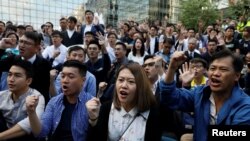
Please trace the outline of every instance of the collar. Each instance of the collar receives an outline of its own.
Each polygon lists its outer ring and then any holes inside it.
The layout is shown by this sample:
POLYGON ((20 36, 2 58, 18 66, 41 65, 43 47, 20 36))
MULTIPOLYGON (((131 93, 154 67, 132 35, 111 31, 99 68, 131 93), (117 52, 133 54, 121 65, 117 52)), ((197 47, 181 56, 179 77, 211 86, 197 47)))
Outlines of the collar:
MULTIPOLYGON (((28 61, 33 64, 36 59, 36 55, 35 53, 32 57, 27 60, 28 61)), ((24 59, 25 61, 24 57, 21 57, 23 61, 24 59)))

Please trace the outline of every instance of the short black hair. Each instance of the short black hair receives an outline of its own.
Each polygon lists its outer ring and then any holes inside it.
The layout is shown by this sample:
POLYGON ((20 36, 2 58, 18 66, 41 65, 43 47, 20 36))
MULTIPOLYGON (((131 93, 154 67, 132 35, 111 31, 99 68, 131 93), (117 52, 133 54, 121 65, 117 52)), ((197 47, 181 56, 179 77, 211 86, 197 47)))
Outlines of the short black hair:
POLYGON ((207 61, 201 58, 194 58, 190 60, 190 63, 202 63, 203 66, 206 70, 207 68, 207 61))
POLYGON ((71 17, 68 17, 68 21, 73 21, 71 22, 77 23, 77 19, 73 16, 69 16, 71 17))
POLYGON ((232 60, 233 67, 235 71, 235 72, 240 73, 243 67, 243 63, 244 64, 242 59, 239 57, 233 54, 230 50, 225 49, 220 51, 212 55, 210 62, 211 62, 210 64, 214 61, 218 59, 229 57, 231 57, 233 61, 232 60))
POLYGON ((94 40, 90 41, 87 47, 88 49, 89 45, 93 44, 97 45, 100 50, 101 48, 101 46, 98 41, 94 40))
POLYGON ((48 21, 49 22, 45 22, 51 25, 51 26, 53 30, 53 24, 52 23, 48 21))
POLYGON ((109 32, 107 36, 107 37, 111 37, 109 36, 114 35, 116 38, 117 40, 118 38, 117 34, 113 32, 109 32))
POLYGON ((64 63, 62 68, 67 67, 73 67, 78 69, 81 76, 84 77, 86 76, 87 69, 86 65, 81 62, 77 60, 69 60, 65 62, 64 63))
POLYGON ((64 17, 62 17, 62 19, 61 17, 59 21, 66 20, 68 19, 64 17))
POLYGON ((7 25, 5 31, 11 30, 12 31, 17 32, 17 27, 15 25, 9 24, 11 25, 7 25))
POLYGON ((1 23, 5 26, 5 22, 1 21, 0 22, 1 23))
POLYGON ((72 51, 76 51, 81 50, 84 52, 84 56, 86 53, 83 47, 76 45, 69 47, 68 50, 68 55, 70 55, 72 51))
POLYGON ((90 10, 86 10, 85 12, 85 16, 87 13, 92 13, 90 14, 94 15, 94 12, 90 10))
POLYGON ((59 31, 58 30, 54 30, 51 35, 52 37, 56 35, 59 35, 61 39, 62 37, 63 39, 63 34, 59 31))
POLYGON ((23 25, 18 25, 17 28, 20 29, 24 29, 25 31, 25 26, 23 25))
POLYGON ((173 46, 174 45, 174 41, 170 38, 164 37, 163 44, 167 43, 173 46))
POLYGON ((120 45, 122 46, 123 50, 127 51, 127 49, 126 45, 122 42, 117 42, 115 46, 120 45))
POLYGON ((155 56, 155 55, 146 55, 143 60, 144 63, 146 60, 156 57, 155 56))
POLYGON ((85 31, 85 36, 88 35, 92 35, 93 37, 94 38, 95 38, 95 34, 93 32, 89 31, 87 31, 86 33, 85 31))
POLYGON ((28 61, 26 61, 21 59, 17 59, 13 62, 12 66, 16 66, 24 69, 25 70, 25 74, 27 78, 32 78, 34 74, 32 73, 34 73, 33 70, 32 64, 28 61))
POLYGON ((35 42, 36 45, 40 45, 41 41, 41 39, 38 33, 34 32, 25 32, 24 35, 26 37, 29 39, 30 39, 35 42))

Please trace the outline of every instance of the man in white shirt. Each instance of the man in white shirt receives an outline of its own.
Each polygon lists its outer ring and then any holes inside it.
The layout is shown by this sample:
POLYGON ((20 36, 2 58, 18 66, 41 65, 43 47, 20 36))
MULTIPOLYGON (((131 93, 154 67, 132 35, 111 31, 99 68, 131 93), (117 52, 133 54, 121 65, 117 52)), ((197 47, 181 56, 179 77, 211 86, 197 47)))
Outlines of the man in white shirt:
POLYGON ((92 11, 88 10, 86 10, 85 13, 85 18, 86 24, 81 27, 81 32, 84 37, 82 38, 86 37, 84 36, 86 32, 90 31, 91 32, 96 36, 96 33, 100 32, 103 36, 104 35, 104 31, 102 27, 101 27, 99 23, 93 23, 94 15, 94 13, 92 11))
POLYGON ((67 48, 61 43, 62 41, 63 36, 61 32, 56 30, 54 32, 53 30, 52 37, 52 41, 53 45, 50 46, 45 49, 42 53, 43 58, 47 59, 48 60, 49 60, 52 65, 52 67, 55 67, 60 64, 64 63, 64 62, 66 58, 67 52, 67 48))

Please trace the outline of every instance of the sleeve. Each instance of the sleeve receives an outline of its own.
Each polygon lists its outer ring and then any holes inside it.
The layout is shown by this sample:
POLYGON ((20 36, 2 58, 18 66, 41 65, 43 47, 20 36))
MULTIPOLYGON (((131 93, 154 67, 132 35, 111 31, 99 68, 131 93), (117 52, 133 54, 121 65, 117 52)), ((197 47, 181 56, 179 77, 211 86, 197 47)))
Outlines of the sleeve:
MULTIPOLYGON (((38 104, 36 108, 36 112, 39 119, 41 119, 41 117, 44 111, 45 105, 45 100, 43 96, 41 95, 39 95, 39 99, 38 104)), ((24 131, 25 129, 25 132, 30 133, 31 131, 31 129, 28 117, 26 117, 26 118, 17 123, 24 131)))
POLYGON ((53 128, 53 122, 54 104, 55 101, 52 98, 49 103, 47 105, 44 113, 42 114, 41 119, 41 126, 42 128, 40 134, 39 133, 38 137, 46 137, 51 131, 52 126, 53 128))
POLYGON ((161 80, 160 85, 160 100, 163 105, 168 107, 172 109, 177 109, 185 112, 193 112, 194 110, 194 96, 195 91, 193 90, 189 90, 182 88, 178 88, 176 87, 176 83, 174 80, 173 82, 168 84, 161 80))
POLYGON ((57 76, 55 81, 54 82, 55 89, 56 91, 56 95, 60 94, 62 92, 61 83, 60 84, 61 78, 61 74, 60 72, 58 76, 57 76))
POLYGON ((42 53, 42 57, 46 59, 49 57, 48 51, 49 47, 49 45, 42 53))
POLYGON ((86 80, 83 87, 84 87, 84 91, 90 94, 95 97, 96 95, 96 79, 94 75, 89 72, 87 72, 86 76, 86 80))

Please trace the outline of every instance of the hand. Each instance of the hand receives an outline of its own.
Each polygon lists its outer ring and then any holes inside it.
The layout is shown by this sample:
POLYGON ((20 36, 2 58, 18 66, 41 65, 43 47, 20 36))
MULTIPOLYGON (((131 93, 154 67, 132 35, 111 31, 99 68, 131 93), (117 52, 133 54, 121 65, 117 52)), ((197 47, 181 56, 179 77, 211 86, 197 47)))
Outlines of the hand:
POLYGON ((39 100, 39 96, 38 96, 30 95, 32 96, 27 96, 26 101, 26 108, 28 113, 32 113, 36 111, 35 110, 37 106, 39 100))
POLYGON ((183 70, 179 69, 180 76, 179 77, 183 84, 187 84, 191 82, 193 79, 195 75, 195 72, 193 71, 192 70, 190 66, 191 66, 191 63, 189 63, 189 66, 187 62, 184 63, 186 64, 182 64, 182 69, 183 70))
POLYGON ((100 33, 102 32, 98 32, 96 33, 98 40, 98 41, 101 46, 105 45, 105 37, 100 33))
POLYGON ((55 50, 54 49, 53 58, 57 58, 55 57, 59 56, 60 52, 59 50, 55 50))
POLYGON ((50 69, 50 80, 55 80, 56 76, 57 76, 58 72, 56 69, 52 69, 51 71, 50 69))
POLYGON ((104 91, 106 89, 107 85, 107 83, 105 82, 100 82, 99 85, 99 89, 100 91, 104 91))
POLYGON ((0 49, 5 49, 10 48, 14 46, 13 41, 13 39, 11 38, 3 38, 0 42, 0 49))
POLYGON ((100 108, 101 104, 99 98, 94 97, 85 104, 86 106, 89 117, 90 120, 94 120, 98 119, 99 115, 100 108))
POLYGON ((183 51, 175 51, 173 55, 172 56, 171 61, 170 59, 169 69, 171 69, 175 71, 176 70, 177 70, 180 65, 183 64, 183 63, 187 58, 184 53, 183 51))

